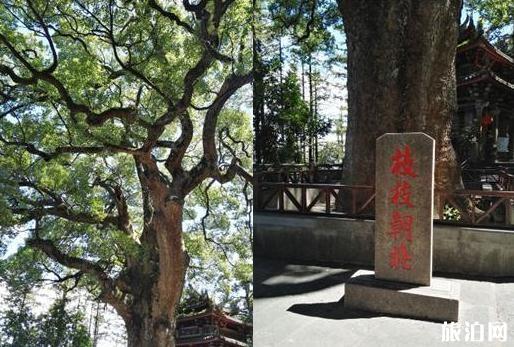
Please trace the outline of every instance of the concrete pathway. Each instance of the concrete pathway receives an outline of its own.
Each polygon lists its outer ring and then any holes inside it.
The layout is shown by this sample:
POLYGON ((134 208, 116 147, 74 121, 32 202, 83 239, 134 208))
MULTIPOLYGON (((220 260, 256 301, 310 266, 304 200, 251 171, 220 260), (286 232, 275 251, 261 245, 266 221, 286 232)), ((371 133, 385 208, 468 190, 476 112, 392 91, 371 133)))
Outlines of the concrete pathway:
POLYGON ((317 266, 295 265, 281 261, 258 258, 254 258, 254 282, 255 290, 254 313, 254 347, 283 346, 309 347, 324 346, 349 346, 353 347, 396 346, 406 347, 461 346, 514 346, 514 280, 503 283, 465 279, 449 279, 461 283, 460 316, 461 328, 458 341, 442 342, 444 324, 410 319, 389 317, 363 312, 345 310, 343 306, 344 294, 344 282, 358 269, 347 269, 317 266), (496 339, 489 341, 488 322, 507 322, 507 342, 501 342, 496 339), (471 326, 475 321, 484 326, 484 341, 466 341, 466 329, 474 332, 475 339, 480 340, 480 329, 476 326, 471 326))

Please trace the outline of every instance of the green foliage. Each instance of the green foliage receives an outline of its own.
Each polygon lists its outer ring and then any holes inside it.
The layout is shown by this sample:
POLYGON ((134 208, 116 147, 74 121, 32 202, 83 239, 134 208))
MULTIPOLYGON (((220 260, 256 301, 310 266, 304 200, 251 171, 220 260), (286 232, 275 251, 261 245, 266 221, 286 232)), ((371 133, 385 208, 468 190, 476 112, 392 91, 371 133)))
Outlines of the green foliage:
POLYGON ((334 27, 341 29, 341 19, 335 1, 325 0, 279 0, 270 2, 268 8, 272 30, 281 33, 288 33, 297 45, 303 54, 320 50, 331 51, 335 48, 333 35, 327 28, 334 27))
POLYGON ((51 265, 40 253, 28 248, 22 248, 16 254, 0 262, 0 283, 5 286, 8 293, 4 299, 7 304, 6 308, 0 312, 0 345, 17 347, 26 346, 54 346, 87 347, 92 345, 84 323, 84 317, 77 310, 69 312, 66 306, 68 301, 65 296, 56 300, 47 312, 37 315, 32 311, 35 304, 33 296, 34 291, 40 289, 42 274, 51 265))
POLYGON ((67 306, 68 300, 65 295, 55 301, 47 312, 37 315, 33 312, 33 308, 36 303, 33 298, 32 287, 27 286, 27 280, 12 281, 12 277, 6 277, 6 281, 1 282, 7 285, 8 295, 6 299, 7 307, 0 314, 0 345, 5 347, 44 346, 67 347, 92 347, 92 342, 87 330, 83 314, 76 309, 70 310, 67 306))
POLYGON ((303 98, 297 70, 293 66, 287 74, 282 82, 278 80, 276 75, 270 75, 266 81, 266 88, 264 101, 267 108, 265 115, 265 122, 263 126, 263 132, 261 135, 265 145, 263 149, 265 161, 269 163, 278 162, 282 163, 299 162, 303 161, 302 154, 304 150, 302 144, 305 144, 309 137, 321 137, 328 133, 331 123, 325 119, 320 117, 312 118, 309 108, 309 104, 303 98))
POLYGON ((196 218, 192 218, 187 231, 184 235, 185 243, 191 258, 191 265, 187 274, 188 288, 183 297, 185 301, 191 300, 198 288, 203 288, 215 303, 226 308, 235 308, 232 313, 246 320, 251 320, 251 311, 253 297, 252 276, 252 255, 251 251, 252 237, 249 220, 245 218, 251 211, 251 199, 245 202, 245 198, 252 199, 249 191, 245 197, 242 180, 236 180, 227 185, 211 184, 205 183, 193 192, 189 199, 196 202, 197 209, 196 218), (208 212, 204 209, 199 209, 198 206, 209 206, 208 212))
POLYGON ((43 273, 43 270, 41 265, 44 258, 40 253, 29 248, 24 247, 18 250, 18 252, 0 262, 0 282, 5 284, 11 291, 28 294, 32 288, 36 287, 43 273))
POLYGON ((479 24, 485 26, 486 36, 496 44, 499 48, 514 56, 514 0, 466 0, 465 3, 466 7, 469 11, 478 13, 480 20, 479 24))
POLYGON ((260 16, 258 36, 259 47, 254 65, 257 65, 255 78, 256 88, 254 104, 263 105, 255 107, 257 154, 264 163, 304 163, 314 159, 314 152, 317 152, 315 139, 323 137, 330 131, 331 123, 319 106, 328 96, 329 80, 341 77, 341 63, 345 60, 338 45, 342 34, 342 25, 335 1, 287 0, 263 2, 260 16))
POLYGON ((267 162, 272 161, 276 156, 279 162, 297 162, 301 161, 301 156, 298 139, 305 139, 305 133, 309 117, 309 110, 307 102, 303 101, 296 72, 295 70, 289 72, 282 83, 272 75, 267 81, 267 85, 265 99, 268 111, 266 115, 267 123, 274 138, 269 140, 273 146, 266 146, 264 156, 267 162))
MULTIPOLYGON (((252 3, 247 0, 231 2, 222 18, 205 22, 208 13, 199 14, 184 5, 166 1, 156 1, 157 9, 145 0, 122 2, 84 0, 30 1, 7 0, 0 5, 0 248, 3 252, 7 243, 18 247, 18 251, 1 260, 2 275, 7 281, 20 282, 15 286, 30 287, 43 278, 66 277, 82 270, 77 285, 97 295, 106 290, 98 269, 114 280, 130 265, 147 259, 141 238, 145 225, 144 216, 154 212, 142 203, 148 188, 135 161, 143 156, 154 164, 171 197, 184 190, 183 184, 205 161, 204 136, 214 134, 214 152, 209 167, 219 169, 199 178, 219 177, 233 163, 251 172, 252 130, 247 110, 241 101, 245 92, 239 92, 235 101, 225 101, 249 81, 252 59, 250 24, 252 3), (177 170, 168 169, 164 164, 167 158, 173 159, 187 129, 184 125, 186 117, 191 123, 191 142, 187 144, 177 170), (30 241, 43 240, 51 243, 53 251, 34 251, 24 246, 20 234, 30 241), (56 251, 90 265, 87 269, 56 255, 56 251), (207 114, 215 114, 214 129, 203 130, 207 114), (221 90, 225 83, 244 76, 246 83, 228 84, 225 91, 221 90), (121 223, 121 215, 128 215, 129 225, 121 223), (177 172, 185 173, 182 180, 177 179, 177 172)), ((196 216, 206 201, 200 192, 206 185, 192 180, 192 193, 186 197, 184 229, 195 226, 184 239, 193 263, 216 263, 221 272, 191 270, 188 279, 206 285, 219 280, 223 296, 236 284, 250 279, 251 252, 247 226, 247 207, 241 204, 240 194, 244 183, 238 182, 226 188, 216 187, 212 192, 212 207, 234 211, 209 221, 207 227, 212 239, 231 246, 222 248, 202 239, 196 216)), ((60 331, 69 331, 70 326, 62 324, 79 317, 68 316, 60 322, 55 316, 64 314, 62 303, 41 319, 55 339, 58 335, 51 327, 60 327, 60 331)), ((205 10, 212 16, 221 11, 209 0, 205 10)), ((77 341, 82 341, 80 328, 76 325, 77 341)))
POLYGON ((91 347, 93 344, 86 327, 84 323, 85 319, 82 313, 76 310, 68 313, 66 305, 69 301, 65 296, 56 300, 47 313, 40 316, 38 325, 40 332, 38 339, 38 346, 75 347, 91 347))
POLYGON ((446 220, 453 221, 457 221, 461 220, 461 213, 454 207, 450 205, 446 204, 444 208, 443 215, 443 219, 446 220))
POLYGON ((323 144, 319 152, 319 157, 318 162, 321 164, 341 164, 343 160, 344 154, 344 148, 343 144, 336 142, 331 141, 323 144))
POLYGON ((22 346, 37 346, 37 343, 39 332, 37 325, 37 319, 30 309, 30 304, 27 299, 28 293, 16 293, 16 295, 10 295, 7 299, 8 305, 7 309, 2 312, 0 319, 0 344, 3 346, 21 347, 22 346))

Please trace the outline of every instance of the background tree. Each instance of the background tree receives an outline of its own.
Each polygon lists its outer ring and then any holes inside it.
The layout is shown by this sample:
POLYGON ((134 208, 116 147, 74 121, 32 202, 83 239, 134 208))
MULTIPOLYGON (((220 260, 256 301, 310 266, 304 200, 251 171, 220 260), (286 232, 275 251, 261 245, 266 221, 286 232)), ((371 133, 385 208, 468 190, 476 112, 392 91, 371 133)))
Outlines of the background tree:
POLYGON ((265 154, 269 153, 265 158, 268 163, 274 159, 280 163, 297 162, 301 162, 303 149, 299 145, 305 141, 305 129, 308 125, 309 115, 308 105, 302 98, 296 69, 293 69, 286 74, 282 81, 277 80, 275 76, 269 76, 267 80, 265 92, 265 103, 267 108, 266 117, 270 126, 273 126, 273 132, 275 139, 273 146, 265 150, 265 154))
POLYGON ((250 180, 243 167, 246 150, 228 127, 221 130, 217 127, 229 99, 242 87, 251 81, 251 52, 249 40, 251 5, 247 1, 207 0, 194 3, 184 0, 182 5, 164 5, 154 0, 129 2, 64 0, 53 2, 28 0, 24 1, 4 1, 0 7, 0 186, 1 230, 3 234, 27 232, 27 246, 46 256, 47 266, 62 278, 76 279, 100 300, 114 307, 126 324, 129 346, 174 346, 175 310, 180 299, 190 259, 185 247, 183 232, 184 207, 188 196, 208 178, 224 184, 239 174, 250 180))
POLYGON ((41 273, 36 267, 20 271, 25 268, 24 263, 38 258, 36 253, 30 249, 26 249, 3 263, 0 269, 1 284, 8 290, 7 306, 0 314, 0 345, 5 346, 71 346, 84 347, 93 346, 87 330, 84 317, 77 307, 71 310, 66 308, 68 303, 67 288, 60 285, 58 291, 61 296, 54 302, 46 312, 37 314, 34 308, 38 304, 34 297, 33 288, 42 285, 39 280, 41 273))
MULTIPOLYGON (((348 128, 343 171, 345 184, 356 184, 373 185, 375 181, 375 139, 386 132, 401 132, 422 131, 433 137, 436 143, 435 189, 449 191, 456 189, 461 184, 459 168, 450 138, 451 118, 456 109, 456 83, 454 58, 456 51, 461 4, 460 0, 422 2, 409 0, 391 1, 370 1, 338 0, 339 8, 343 18, 348 50, 348 128)), ((441 203, 436 197, 436 207, 441 203)))
MULTIPOLYGON (((16 270, 21 266, 19 266, 24 260, 17 257, 9 261, 10 264, 2 263, 0 270, 1 283, 4 285, 8 292, 5 302, 7 306, 0 312, 0 345, 5 346, 32 346, 36 345, 39 333, 37 316, 31 309, 32 304, 31 295, 31 291, 35 278, 39 277, 39 272, 34 270, 20 273, 16 270)), ((21 255, 26 257, 27 255, 21 255)))
POLYGON ((339 60, 336 52, 334 34, 328 29, 340 22, 334 2, 328 1, 299 0, 299 1, 282 1, 264 2, 260 5, 261 9, 258 22, 260 26, 257 55, 258 67, 255 74, 262 80, 260 87, 254 84, 254 105, 260 105, 256 109, 256 160, 258 164, 261 156, 266 163, 294 162, 299 163, 316 162, 318 147, 318 139, 324 136, 329 130, 331 125, 318 106, 325 97, 325 87, 327 81, 321 78, 322 70, 324 75, 339 60), (297 88, 292 86, 299 83, 300 94, 297 88))
POLYGON ((90 337, 84 322, 84 315, 76 309, 70 312, 67 306, 69 300, 66 296, 66 291, 62 291, 62 296, 55 301, 50 308, 48 313, 44 314, 39 318, 38 327, 40 331, 36 346, 61 346, 86 347, 93 346, 93 342, 90 337))

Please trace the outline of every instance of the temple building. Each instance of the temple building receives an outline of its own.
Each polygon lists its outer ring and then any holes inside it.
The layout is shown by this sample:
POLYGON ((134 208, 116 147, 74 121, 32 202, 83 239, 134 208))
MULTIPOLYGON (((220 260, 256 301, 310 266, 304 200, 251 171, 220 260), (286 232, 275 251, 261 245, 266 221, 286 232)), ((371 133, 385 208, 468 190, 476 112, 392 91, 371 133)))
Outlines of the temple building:
POLYGON ((176 334, 176 347, 240 347, 249 346, 248 341, 251 336, 252 329, 252 325, 241 321, 229 315, 224 311, 213 303, 207 296, 204 301, 188 306, 188 312, 180 315, 177 321, 176 334))
POLYGON ((461 27, 456 58, 458 105, 458 112, 453 123, 453 141, 460 161, 469 167, 480 167, 498 165, 507 165, 514 162, 514 59, 493 46, 483 35, 482 29, 475 27, 472 20, 468 19, 461 27))

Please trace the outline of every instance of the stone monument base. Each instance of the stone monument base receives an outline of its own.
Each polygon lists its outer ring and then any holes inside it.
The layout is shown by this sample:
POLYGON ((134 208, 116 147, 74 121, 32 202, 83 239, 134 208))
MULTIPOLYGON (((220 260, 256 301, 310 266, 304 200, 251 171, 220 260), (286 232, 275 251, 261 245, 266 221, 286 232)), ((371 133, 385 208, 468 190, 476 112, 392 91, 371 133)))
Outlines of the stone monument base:
POLYGON ((431 286, 425 286, 375 279, 374 272, 361 270, 354 274, 345 285, 344 307, 350 309, 356 309, 396 316, 425 320, 454 322, 458 321, 460 285, 451 281, 438 278, 432 278, 431 286))

